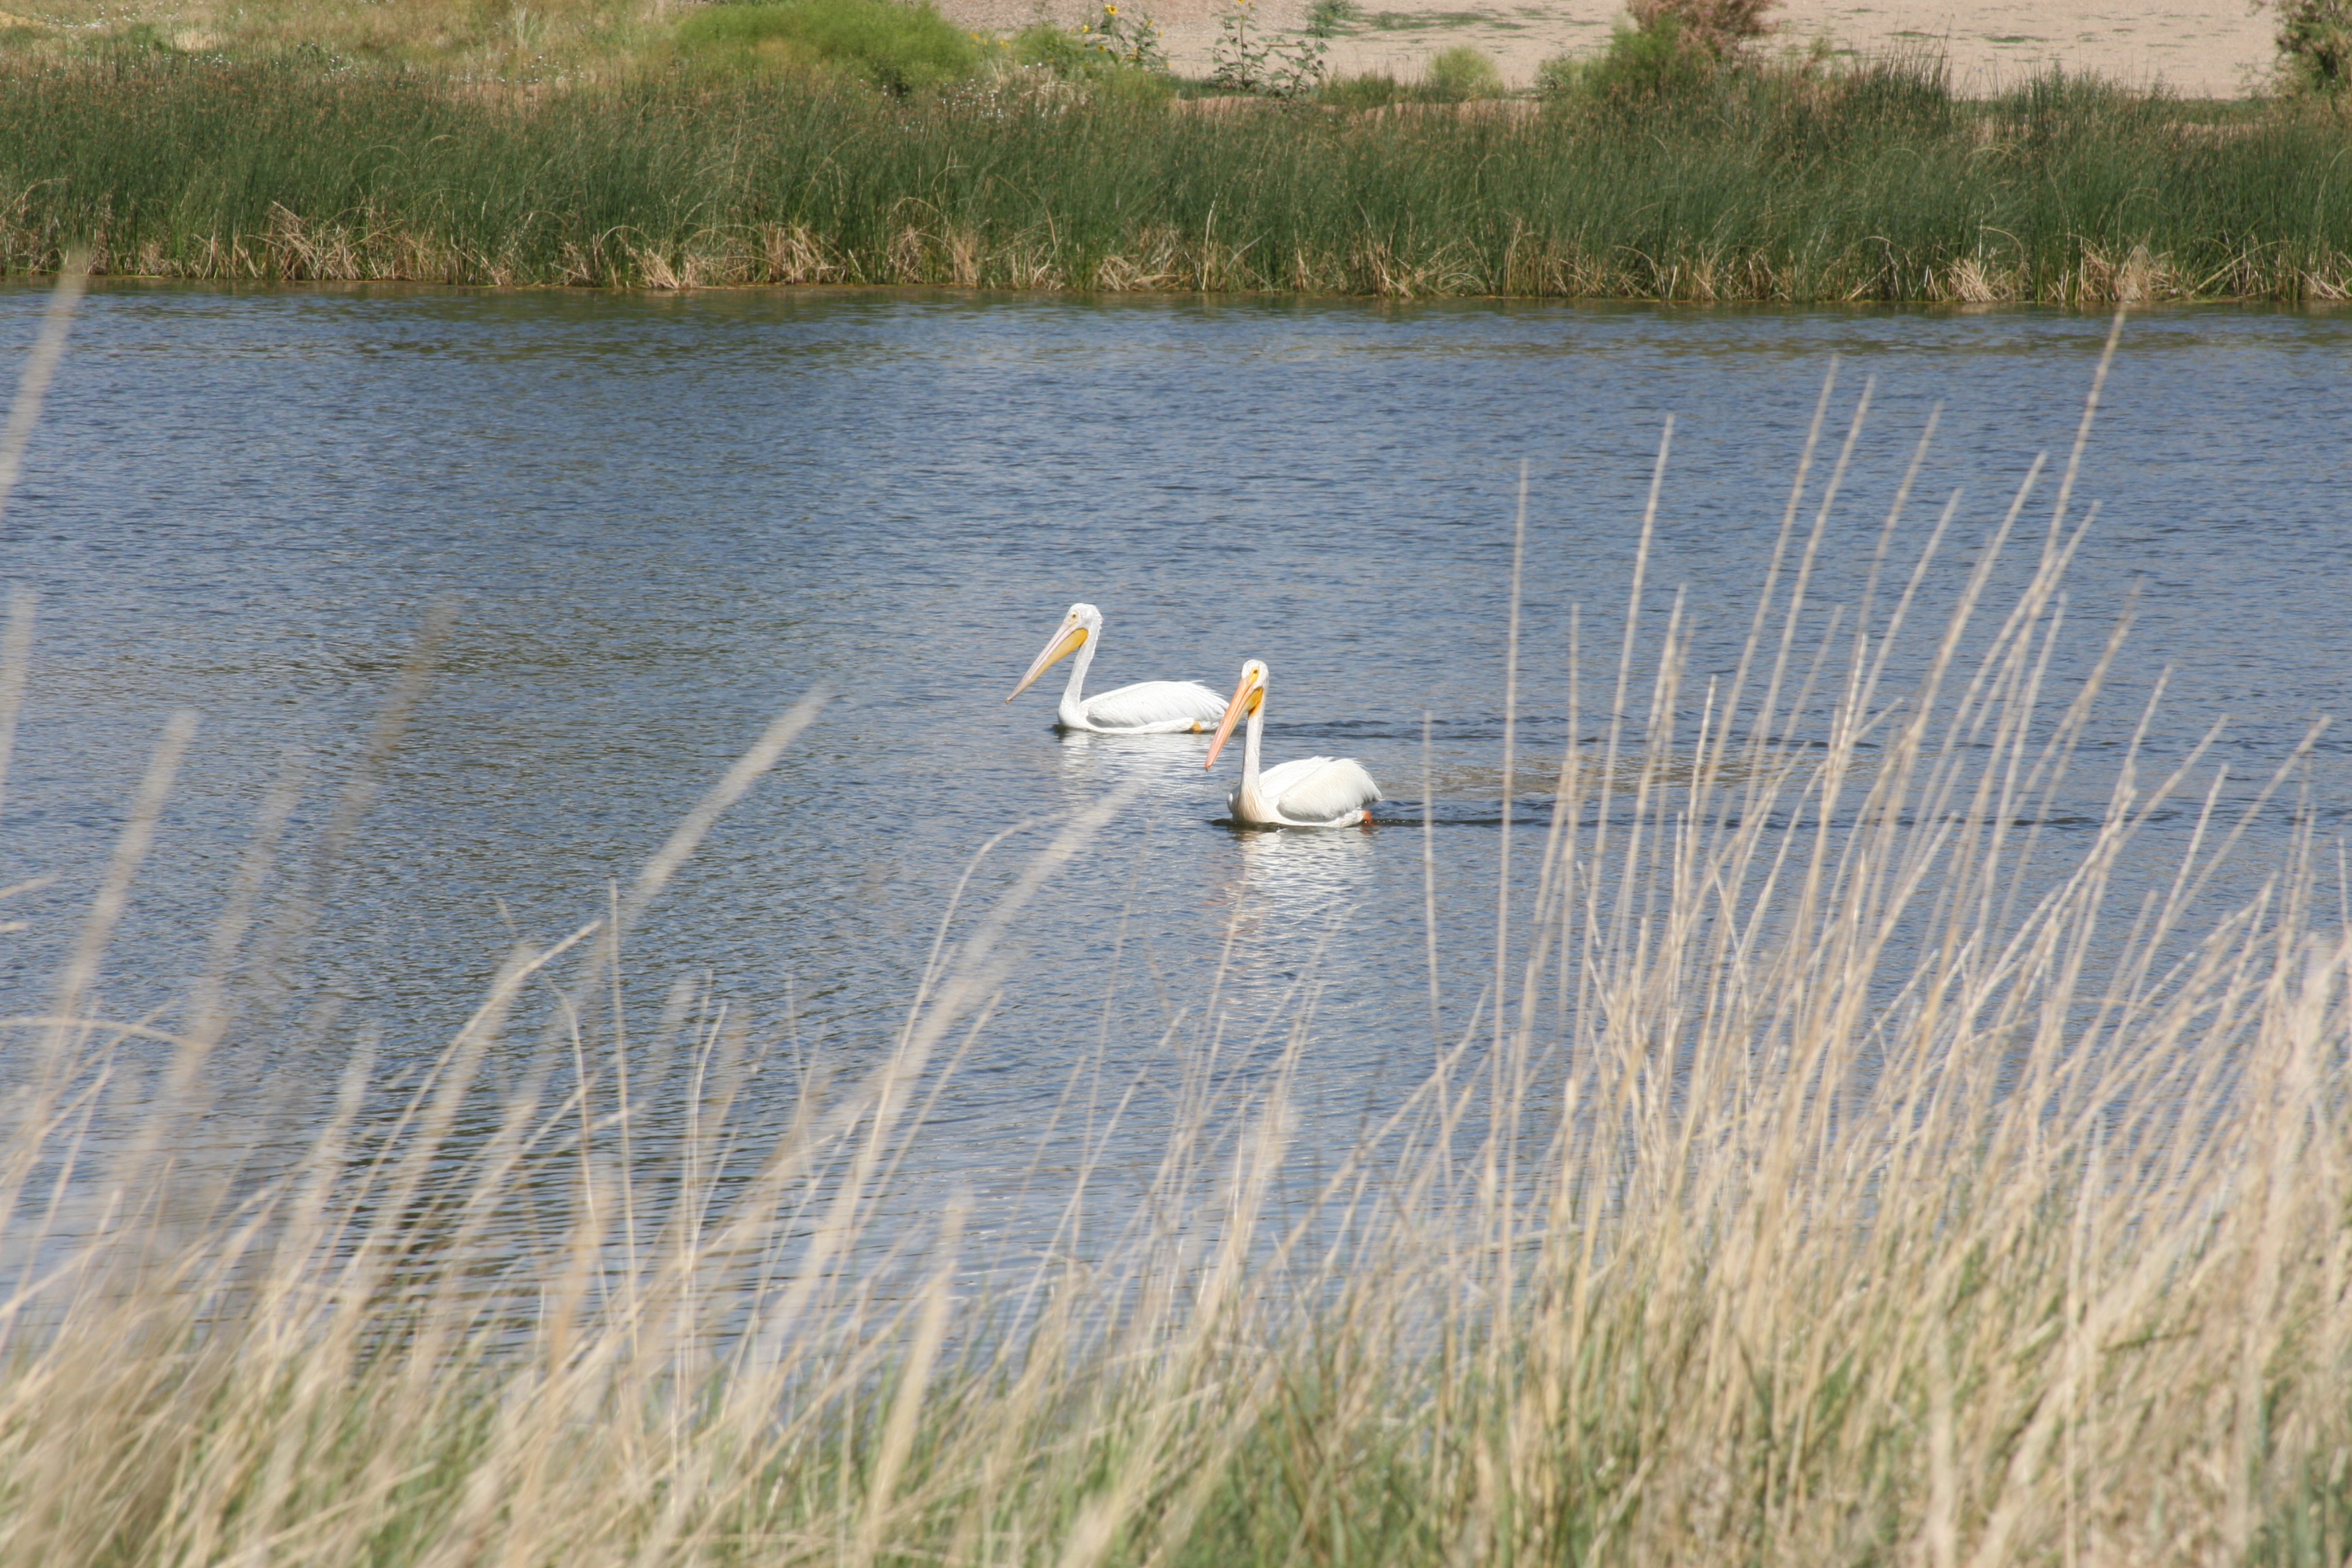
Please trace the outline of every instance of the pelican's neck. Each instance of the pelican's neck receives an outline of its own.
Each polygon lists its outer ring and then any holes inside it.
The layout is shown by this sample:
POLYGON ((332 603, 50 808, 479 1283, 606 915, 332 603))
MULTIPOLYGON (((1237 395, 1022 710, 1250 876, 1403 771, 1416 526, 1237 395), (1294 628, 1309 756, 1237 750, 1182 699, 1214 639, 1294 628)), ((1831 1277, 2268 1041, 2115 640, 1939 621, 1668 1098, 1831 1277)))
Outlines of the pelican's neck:
POLYGON ((1063 725, 1072 728, 1091 728, 1084 709, 1083 686, 1100 636, 1099 627, 1087 627, 1086 637, 1074 657, 1066 688, 1058 704, 1058 718, 1063 725))
POLYGON ((1263 695, 1249 718, 1245 731, 1243 771, 1239 790, 1240 797, 1248 806, 1247 816, 1256 817, 1266 816, 1259 794, 1262 736, 1265 719, 1265 703, 1263 695))

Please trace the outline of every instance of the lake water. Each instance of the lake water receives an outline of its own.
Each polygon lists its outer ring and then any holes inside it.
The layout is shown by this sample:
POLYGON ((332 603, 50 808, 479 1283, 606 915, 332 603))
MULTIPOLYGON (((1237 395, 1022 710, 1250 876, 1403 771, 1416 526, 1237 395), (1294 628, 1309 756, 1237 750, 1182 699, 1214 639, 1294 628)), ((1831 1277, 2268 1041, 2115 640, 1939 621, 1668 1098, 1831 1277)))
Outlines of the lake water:
MULTIPOLYGON (((627 971, 651 1013, 678 975, 701 975, 773 1060, 851 1066, 872 1058, 902 1016, 955 881, 991 836, 1027 822, 974 877, 984 901, 1070 814, 1122 784, 1141 793, 1023 920, 1007 994, 937 1114, 949 1162, 979 1173, 1030 1144, 1089 1051, 1136 1072, 1213 1001, 1237 1061, 1271 1056, 1314 989, 1305 1085, 1336 1128, 1421 1069, 1432 1047, 1420 800, 1430 714, 1437 924, 1441 1029, 1466 1024, 1490 963, 1512 526, 1521 463, 1529 473, 1521 731, 1534 768, 1563 741, 1570 616, 1595 668, 1612 664, 1650 468, 1666 416, 1677 419, 1645 609, 1645 637, 1684 593, 1697 683, 1734 665, 1825 372, 1838 361, 1829 457, 1866 378, 1875 402, 1823 549, 1821 602, 1851 601, 1906 458, 1932 404, 1945 410, 1900 549, 1914 551, 1948 492, 1965 486, 1945 594, 2037 451, 2064 459, 2108 323, 2054 311, 1775 310, 1010 298, 808 290, 646 296, 384 289, 236 290, 110 284, 89 296, 0 541, 0 574, 39 594, 37 656, 0 824, 0 883, 59 874, 12 901, 5 1005, 38 1012, 167 712, 193 705, 203 726, 100 983, 108 1013, 170 1019, 270 781, 299 752, 315 828, 433 605, 456 614, 431 686, 334 880, 299 987, 340 1011, 291 1075, 331 1081, 351 1042, 373 1036, 395 1065, 437 1049, 516 938, 548 941, 590 918, 770 719, 813 688, 833 694, 817 722, 721 823, 634 940, 627 971), (1093 686, 1178 676, 1229 690, 1245 657, 1270 663, 1269 760, 1318 750, 1360 757, 1394 796, 1372 831, 1261 837, 1220 824, 1240 750, 1204 773, 1205 738, 1060 737, 1050 728, 1060 670, 1010 706, 1003 698, 1074 599, 1107 614, 1093 686)), ((2201 308, 2142 313, 2127 326, 2078 492, 2103 508, 2070 577, 2070 637, 2053 679, 2072 681, 2135 595, 2139 621, 2087 755, 2126 736, 2158 671, 2173 670, 2148 749, 2173 757, 2226 716, 2217 757, 2243 781, 2269 773, 2352 676, 2352 314, 2201 308)), ((2351 736, 2336 731, 2314 753, 2305 805, 2332 839, 2352 806, 2351 736)), ((0 287, 0 351, 16 363, 46 296, 0 287)), ((2274 812, 2252 836, 2254 862, 2284 847, 2294 813, 2274 812)), ((1604 703, 1587 679, 1584 732, 1604 703)))

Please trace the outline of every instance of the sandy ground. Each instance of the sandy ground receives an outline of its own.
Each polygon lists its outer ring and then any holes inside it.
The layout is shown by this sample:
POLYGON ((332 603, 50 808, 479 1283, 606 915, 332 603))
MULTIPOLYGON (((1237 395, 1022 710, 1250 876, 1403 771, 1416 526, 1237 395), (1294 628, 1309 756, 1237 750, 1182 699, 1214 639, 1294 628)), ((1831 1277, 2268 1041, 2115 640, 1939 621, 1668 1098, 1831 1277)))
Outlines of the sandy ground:
MULTIPOLYGON (((2247 0, 2160 0, 2142 5, 2103 0, 1788 0, 1776 14, 1782 43, 1798 46, 1825 37, 1838 48, 1867 54, 1932 49, 1946 55, 1960 91, 1980 95, 2055 63, 2139 85, 2160 80, 2187 97, 2239 96, 2266 78, 2273 56, 2273 16, 2250 10, 2247 0)), ((1622 0, 1433 0, 1439 9, 1388 10, 1409 0, 1357 0, 1364 17, 1331 42, 1328 61, 1338 74, 1381 70, 1409 79, 1439 49, 1467 42, 1493 55, 1514 87, 1529 84, 1540 61, 1557 55, 1589 53, 1604 45, 1622 0)), ((1224 0, 1134 0, 1161 26, 1171 58, 1181 70, 1205 74, 1224 0)), ((1068 24, 1095 14, 1091 0, 940 0, 942 10, 976 30, 1009 30, 1040 16, 1068 24)), ((1255 0, 1256 16, 1277 29, 1301 26, 1311 0, 1255 0)))

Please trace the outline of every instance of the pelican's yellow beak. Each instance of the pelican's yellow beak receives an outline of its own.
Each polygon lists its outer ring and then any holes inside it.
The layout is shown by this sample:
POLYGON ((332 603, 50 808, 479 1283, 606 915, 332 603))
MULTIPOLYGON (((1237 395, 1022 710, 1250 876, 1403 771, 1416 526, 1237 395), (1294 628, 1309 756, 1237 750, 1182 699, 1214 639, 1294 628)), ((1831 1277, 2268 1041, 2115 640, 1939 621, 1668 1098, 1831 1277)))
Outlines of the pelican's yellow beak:
POLYGON ((1264 699, 1265 687, 1255 669, 1245 669, 1233 699, 1229 702, 1204 763, 1204 770, 1213 769, 1223 748, 1237 725, 1244 717, 1255 714, 1264 699))
POLYGON ((1040 653, 1005 700, 1009 702, 1038 679, 1053 664, 1076 651, 1086 641, 1087 634, 1085 625, 1072 621, 1066 624, 1040 653))

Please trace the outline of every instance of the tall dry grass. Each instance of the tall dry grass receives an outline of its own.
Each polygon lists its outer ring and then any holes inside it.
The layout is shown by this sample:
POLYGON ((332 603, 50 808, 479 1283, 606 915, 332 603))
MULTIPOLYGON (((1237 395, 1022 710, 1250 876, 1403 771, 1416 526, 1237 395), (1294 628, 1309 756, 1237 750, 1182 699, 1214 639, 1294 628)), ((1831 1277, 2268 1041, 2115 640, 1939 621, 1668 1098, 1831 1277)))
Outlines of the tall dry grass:
MULTIPOLYGON (((2087 527, 2071 459, 2031 476, 1982 538, 1948 504, 1921 538, 1895 504, 1865 594, 1819 636, 1811 590, 1855 440, 1825 437, 1826 387, 1737 671, 1696 683, 1680 611, 1629 629, 1569 697, 1589 741, 1509 766, 1549 776, 1554 809, 1507 835, 1492 928, 1428 939, 1493 943, 1492 973, 1467 1032, 1432 1040, 1427 1075, 1338 1163, 1294 1147, 1295 1104, 1317 1047, 1308 1013, 1248 1020, 1287 1042, 1273 1069, 1237 1073, 1207 1028, 1168 1040, 1187 1065, 1134 1186, 1139 1131, 1110 1118, 1055 1121, 1051 1247, 1024 1258, 975 1240, 963 1210, 913 1182, 929 1107, 1022 980, 1002 936, 1120 816, 1116 796, 1061 826, 992 906, 950 911, 901 1028, 855 1081, 793 1080, 708 997, 677 994, 653 1038, 625 1034, 629 930, 709 827, 817 714, 813 701, 782 719, 591 924, 545 949, 520 948, 428 1070, 395 1086, 359 1057, 281 1146, 257 1140, 235 1089, 266 1005, 234 978, 299 950, 301 899, 268 900, 287 803, 268 812, 215 936, 210 980, 174 1021, 110 1022, 89 1005, 192 724, 169 727, 53 1001, 8 1026, 7 1300, 0 1322, 0 1558, 38 1563, 1175 1563, 2340 1562, 2347 1527, 2347 943, 2308 839, 2218 917, 2207 885, 2251 868, 2201 757, 2123 761, 2095 830, 2042 826, 2080 743, 2114 732, 2099 689, 2122 652, 2059 689, 2066 568, 2087 527), (2166 802, 2205 813, 2168 877, 2132 898, 2120 871, 2166 802), (1936 598, 1930 561, 1976 548, 1957 600, 1936 598)), ((0 679, 6 733, 33 630, 19 601, 0 679)), ((370 789, 363 771, 332 815, 346 835, 370 789)))

